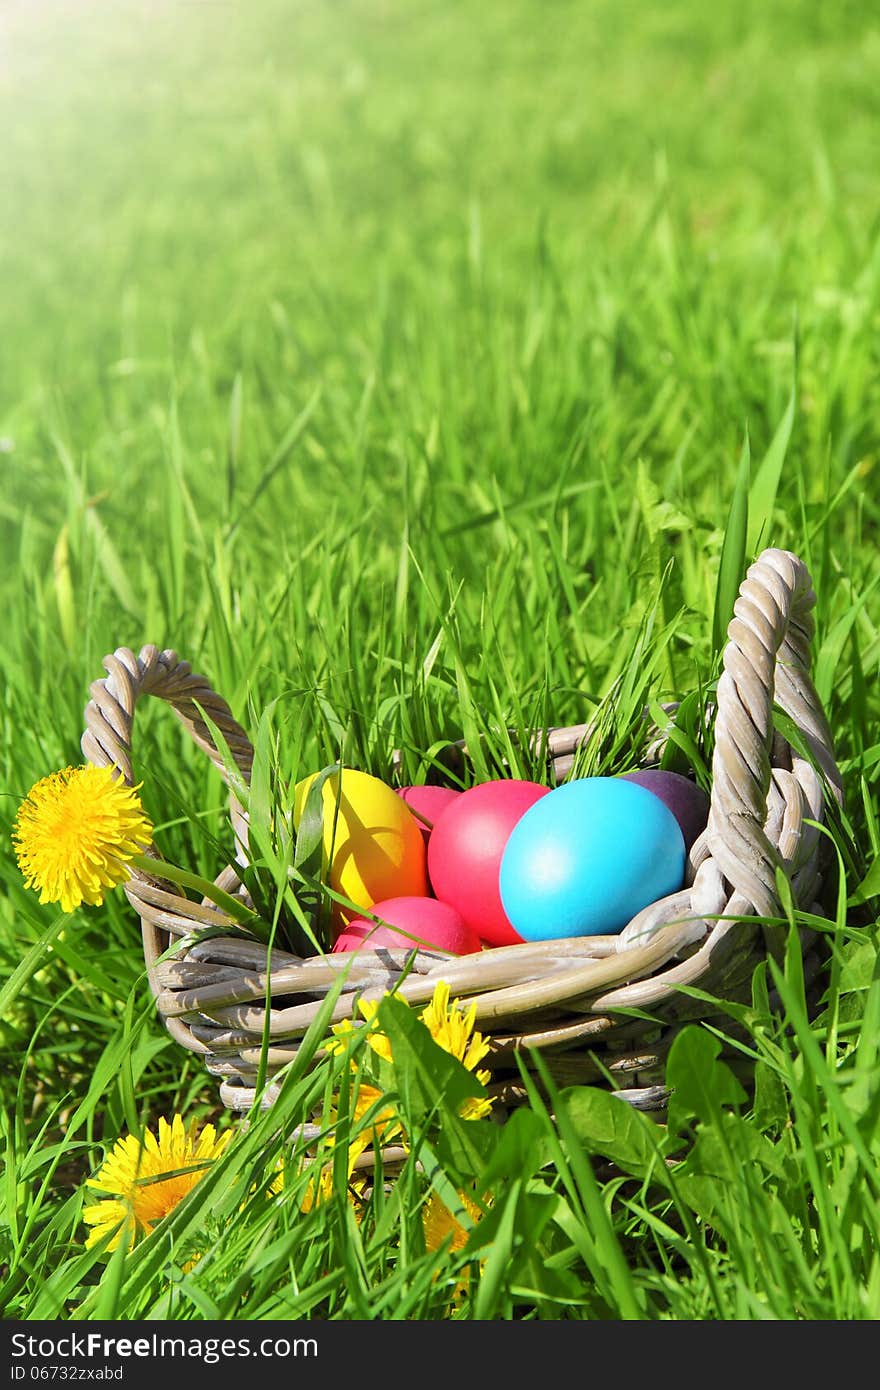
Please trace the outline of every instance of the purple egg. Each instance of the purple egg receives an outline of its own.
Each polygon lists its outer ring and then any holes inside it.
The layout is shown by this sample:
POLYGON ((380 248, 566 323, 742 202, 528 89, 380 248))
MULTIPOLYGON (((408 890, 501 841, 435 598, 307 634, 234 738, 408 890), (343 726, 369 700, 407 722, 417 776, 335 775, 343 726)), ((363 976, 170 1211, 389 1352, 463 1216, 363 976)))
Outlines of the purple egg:
POLYGON ((634 782, 653 793, 663 802, 676 818, 685 841, 685 849, 688 853, 694 842, 706 827, 709 809, 709 798, 703 790, 688 778, 678 773, 656 769, 640 769, 623 775, 623 779, 634 782))

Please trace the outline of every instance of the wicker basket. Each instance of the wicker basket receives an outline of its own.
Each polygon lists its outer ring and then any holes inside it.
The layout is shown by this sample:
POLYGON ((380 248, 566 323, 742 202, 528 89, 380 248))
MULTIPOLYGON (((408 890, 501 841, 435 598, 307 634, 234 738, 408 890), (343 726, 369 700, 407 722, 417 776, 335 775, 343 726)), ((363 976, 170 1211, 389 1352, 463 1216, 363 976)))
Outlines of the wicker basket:
MULTIPOLYGON (((188 900, 173 884, 135 870, 125 890, 142 923, 144 954, 156 1005, 170 1033, 182 1046, 202 1056, 209 1072, 221 1079, 221 1100, 234 1111, 251 1108, 269 1007, 268 1083, 260 1099, 267 1106, 278 1092, 271 1078, 291 1060, 330 987, 348 971, 330 1022, 355 1016, 358 997, 377 998, 393 987, 414 1006, 427 1003, 439 978, 464 1002, 476 1001, 477 1026, 492 1042, 490 1088, 502 1103, 516 1103, 522 1091, 516 1052, 539 1048, 558 1082, 609 1084, 640 1109, 657 1110, 665 1104, 664 1061, 673 1037, 685 1020, 712 1017, 712 1008, 678 989, 690 985, 723 1001, 747 997, 754 966, 779 944, 780 929, 750 919, 779 915, 776 872, 781 866, 798 907, 813 909, 821 880, 821 823, 826 796, 841 800, 841 779, 832 754, 829 730, 808 672, 815 597, 804 563, 789 552, 770 548, 748 569, 730 625, 715 707, 711 805, 708 826, 689 852, 686 887, 641 911, 619 934, 508 946, 457 959, 434 951, 379 950, 304 958, 260 945, 216 930, 233 922, 209 901, 188 900), (804 758, 772 728, 773 701, 798 727, 804 758), (176 939, 187 939, 173 959, 162 959, 176 939)), ((199 709, 220 729, 245 780, 251 771, 252 746, 221 698, 173 652, 146 645, 138 655, 122 647, 103 661, 109 675, 92 685, 81 748, 91 764, 115 764, 130 782, 132 720, 137 699, 146 693, 164 699, 223 775, 225 765, 199 709)), ((563 779, 587 730, 584 725, 548 732, 551 781, 563 779)), ((233 795, 230 815, 241 855, 247 844, 247 823, 233 795)), ((806 972, 815 974, 819 961, 812 933, 802 930, 806 972)), ((234 894, 242 886, 234 863, 218 876, 217 885, 234 894)))

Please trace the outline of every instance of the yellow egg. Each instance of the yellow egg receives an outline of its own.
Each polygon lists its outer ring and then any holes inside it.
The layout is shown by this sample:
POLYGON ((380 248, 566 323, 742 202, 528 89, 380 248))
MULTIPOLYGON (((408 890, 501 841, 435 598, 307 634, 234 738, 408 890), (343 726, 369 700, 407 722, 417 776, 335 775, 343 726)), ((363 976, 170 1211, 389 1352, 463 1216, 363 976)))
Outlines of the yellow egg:
MULTIPOLYGON (((401 798, 381 780, 354 769, 347 768, 327 778, 322 787, 324 863, 330 886, 364 910, 391 896, 428 895, 425 846, 420 826, 401 798)), ((298 829, 308 792, 318 773, 299 781, 294 790, 294 828, 298 829)))

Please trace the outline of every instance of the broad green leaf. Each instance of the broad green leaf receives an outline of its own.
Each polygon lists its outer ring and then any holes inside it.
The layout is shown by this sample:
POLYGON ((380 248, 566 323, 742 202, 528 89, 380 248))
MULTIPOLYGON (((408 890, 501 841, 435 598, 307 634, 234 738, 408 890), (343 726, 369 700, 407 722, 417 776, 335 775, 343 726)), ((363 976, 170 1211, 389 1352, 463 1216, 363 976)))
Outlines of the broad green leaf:
POLYGON ((841 994, 845 994, 868 989, 880 976, 880 956, 876 940, 870 938, 844 947, 844 959, 839 979, 839 989, 841 994))
POLYGON ((499 1131, 498 1139, 480 1179, 487 1188, 515 1172, 529 1178, 551 1157, 551 1148, 542 1121, 530 1108, 520 1107, 513 1112, 499 1131))
POLYGON ((680 1133, 695 1120, 710 1124, 718 1120, 724 1107, 741 1105, 748 1099, 742 1087, 730 1069, 720 1058, 722 1045, 719 1039, 697 1025, 687 1025, 672 1043, 667 1063, 667 1080, 672 1092, 668 1109, 670 1131, 680 1133))
POLYGON ((657 1163, 662 1132, 654 1123, 621 1098, 597 1087, 578 1087, 565 1090, 560 1095, 573 1129, 589 1153, 600 1154, 635 1176, 642 1176, 657 1163))
POLYGON ((862 880, 848 899, 848 906, 857 906, 880 894, 880 856, 873 861, 873 862, 862 880))

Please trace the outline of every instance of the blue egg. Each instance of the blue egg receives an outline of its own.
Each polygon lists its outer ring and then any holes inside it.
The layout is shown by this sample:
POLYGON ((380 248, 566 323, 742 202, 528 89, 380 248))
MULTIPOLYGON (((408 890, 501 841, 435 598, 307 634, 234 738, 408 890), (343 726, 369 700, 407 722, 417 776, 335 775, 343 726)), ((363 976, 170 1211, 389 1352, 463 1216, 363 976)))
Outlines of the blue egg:
POLYGON ((682 887, 685 870, 685 842, 676 817, 656 795, 635 783, 616 778, 596 777, 573 780, 551 791, 527 810, 515 825, 501 859, 499 882, 501 901, 512 926, 527 942, 619 932, 639 910, 682 887))

